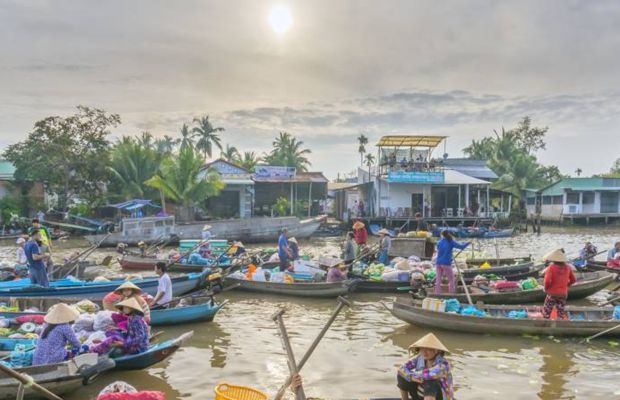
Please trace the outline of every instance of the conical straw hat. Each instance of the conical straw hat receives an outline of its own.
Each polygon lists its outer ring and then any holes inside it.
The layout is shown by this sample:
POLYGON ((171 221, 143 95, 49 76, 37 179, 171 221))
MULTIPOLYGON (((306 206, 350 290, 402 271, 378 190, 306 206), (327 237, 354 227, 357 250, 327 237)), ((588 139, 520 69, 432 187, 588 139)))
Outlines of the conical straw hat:
POLYGON ((379 229, 378 234, 380 234, 390 235, 390 232, 386 229, 385 228, 380 230, 379 229))
POLYGON ((117 293, 125 289, 130 289, 137 293, 141 293, 142 291, 140 288, 133 283, 129 281, 127 282, 125 282, 115 289, 114 292, 117 293))
POLYGON ((565 263, 569 261, 563 249, 557 249, 550 252, 544 256, 544 260, 548 261, 557 262, 561 262, 565 263))
POLYGON ((409 351, 416 351, 422 348, 428 348, 433 349, 447 353, 451 352, 439 341, 439 340, 433 333, 429 333, 423 337, 409 347, 409 351))
POLYGON ((298 243, 295 237, 291 237, 293 238, 288 239, 288 241, 293 243, 298 244, 298 243))
POLYGON ((354 228, 352 229, 361 229, 365 227, 365 224, 363 222, 359 221, 358 221, 354 223, 352 227, 354 228))
POLYGON ((144 311, 141 306, 138 302, 134 297, 132 297, 116 304, 115 307, 119 308, 126 307, 130 308, 142 314, 144 313, 144 311))
POLYGON ((44 321, 49 324, 59 324, 68 323, 76 320, 80 313, 74 308, 68 305, 63 303, 59 303, 51 307, 47 314, 44 316, 44 321))
POLYGON ((238 241, 234 243, 235 246, 241 248, 245 248, 244 244, 240 241, 238 241))

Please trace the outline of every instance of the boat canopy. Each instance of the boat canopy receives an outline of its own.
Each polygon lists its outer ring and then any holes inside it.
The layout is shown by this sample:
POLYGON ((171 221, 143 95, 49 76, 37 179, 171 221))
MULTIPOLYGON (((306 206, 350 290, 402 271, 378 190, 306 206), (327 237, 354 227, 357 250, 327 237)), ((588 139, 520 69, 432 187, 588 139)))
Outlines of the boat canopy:
POLYGON ((153 204, 151 200, 145 199, 134 199, 123 202, 115 204, 110 204, 106 206, 108 207, 115 208, 120 210, 133 211, 147 206, 155 208, 161 208, 159 205, 153 204))

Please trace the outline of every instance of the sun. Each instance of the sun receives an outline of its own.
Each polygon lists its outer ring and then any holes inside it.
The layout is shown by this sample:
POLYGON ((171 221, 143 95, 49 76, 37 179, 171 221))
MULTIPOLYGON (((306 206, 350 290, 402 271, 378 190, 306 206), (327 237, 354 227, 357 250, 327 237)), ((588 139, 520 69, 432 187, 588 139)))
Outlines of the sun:
POLYGON ((292 25, 293 21, 291 13, 288 7, 280 5, 272 7, 268 20, 270 25, 273 31, 279 34, 282 34, 289 30, 292 25))

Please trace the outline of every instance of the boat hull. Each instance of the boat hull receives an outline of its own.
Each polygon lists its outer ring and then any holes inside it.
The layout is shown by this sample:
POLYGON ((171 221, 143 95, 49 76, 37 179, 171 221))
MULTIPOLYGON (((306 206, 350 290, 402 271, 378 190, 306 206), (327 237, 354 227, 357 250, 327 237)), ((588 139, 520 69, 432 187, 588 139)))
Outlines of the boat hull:
POLYGON ((173 354, 188 340, 193 336, 193 331, 186 333, 179 337, 173 340, 169 340, 151 346, 146 352, 133 355, 125 355, 118 357, 113 357, 116 364, 114 370, 139 370, 148 368, 168 358, 173 354))
MULTIPOLYGON (((400 300, 393 303, 391 311, 395 317, 413 325, 427 328, 448 330, 463 333, 517 335, 529 334, 534 335, 573 336, 588 336, 596 334, 619 324, 617 320, 586 320, 582 321, 562 320, 528 319, 516 319, 504 317, 486 317, 466 316, 458 314, 433 311, 423 309, 414 302, 400 300)), ((592 311, 598 312, 601 308, 589 307, 567 307, 567 311, 583 312, 592 311)), ((501 309, 508 310, 533 308, 526 306, 488 306, 487 309, 501 309)), ((620 337, 620 328, 605 334, 609 336, 620 337)), ((605 309, 610 317, 614 309, 610 307, 605 309)))
MULTIPOLYGON (((144 257, 125 255, 119 262, 122 268, 126 270, 138 270, 142 271, 147 270, 153 270, 156 264, 162 260, 150 257, 144 257)), ((191 264, 185 264, 177 263, 167 267, 170 272, 184 273, 195 272, 201 272, 207 265, 191 264)))
MULTIPOLYGON (((481 301, 487 304, 513 304, 542 303, 546 296, 543 287, 533 289, 510 292, 478 293, 470 293, 471 299, 474 303, 481 301)), ((569 288, 568 298, 571 300, 585 298, 603 289, 614 280, 614 275, 605 273, 585 273, 576 283, 569 288)), ((463 292, 459 293, 443 293, 439 294, 433 293, 428 293, 428 297, 439 298, 455 298, 461 302, 468 303, 467 295, 463 292)))
POLYGON ((189 306, 158 310, 151 310, 151 325, 156 326, 175 325, 184 323, 209 322, 213 320, 216 315, 225 303, 222 303, 214 306, 209 303, 202 304, 190 305, 189 306))
MULTIPOLYGON (((101 300, 107 294, 115 290, 124 281, 115 281, 113 282, 82 282, 82 284, 73 284, 66 286, 59 286, 47 288, 33 286, 11 287, 13 288, 0 289, 0 298, 8 298, 12 297, 23 298, 45 298, 47 297, 60 298, 68 300, 78 300, 82 299, 101 300)), ((179 277, 172 278, 173 293, 176 295, 181 295, 199 288, 203 283, 207 273, 199 274, 190 274, 179 277)), ((132 281, 145 292, 153 296, 157 293, 158 279, 143 279, 145 280, 132 281)))
MULTIPOLYGON (((181 224, 177 223, 174 227, 174 239, 169 243, 174 243, 181 239, 195 239, 201 237, 203 227, 207 223, 211 226, 210 231, 214 238, 228 238, 241 241, 245 243, 256 243, 273 242, 277 240, 282 229, 287 228, 291 237, 302 238, 310 237, 319 227, 325 217, 321 216, 305 220, 300 220, 296 217, 258 218, 219 220, 195 223, 181 224)), ((101 242, 100 247, 112 247, 122 243, 134 246, 142 241, 149 243, 162 238, 158 233, 146 234, 148 233, 127 235, 122 232, 113 232, 106 239, 105 234, 88 235, 84 237, 91 243, 97 243, 101 242)))
POLYGON ((357 281, 346 281, 331 283, 293 283, 293 284, 245 280, 230 278, 226 278, 224 283, 229 284, 238 285, 237 290, 277 295, 300 297, 327 298, 334 298, 340 296, 344 296, 354 289, 357 281))

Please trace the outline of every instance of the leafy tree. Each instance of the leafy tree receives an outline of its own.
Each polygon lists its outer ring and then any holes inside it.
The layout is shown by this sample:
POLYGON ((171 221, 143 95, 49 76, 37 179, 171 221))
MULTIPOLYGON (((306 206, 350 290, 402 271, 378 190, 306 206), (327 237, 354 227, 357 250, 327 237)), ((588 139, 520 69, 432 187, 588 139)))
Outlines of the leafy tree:
POLYGON ((18 181, 44 181, 48 191, 59 195, 59 207, 65 210, 70 199, 79 198, 93 204, 102 200, 108 178, 107 166, 109 162, 109 153, 110 145, 107 138, 111 129, 120 124, 120 117, 116 114, 109 114, 100 109, 78 106, 76 114, 66 117, 54 116, 48 117, 35 123, 34 128, 28 135, 26 140, 9 146, 3 153, 3 157, 17 166, 15 176, 18 181))
POLYGON ((138 198, 157 199, 158 192, 143 182, 155 175, 159 169, 162 157, 167 153, 160 151, 160 146, 158 141, 153 141, 149 134, 145 133, 139 138, 123 136, 113 147, 111 153, 111 163, 107 168, 111 175, 111 182, 109 190, 109 197, 115 201, 128 200, 134 198, 138 198))
POLYGON ((221 132, 225 129, 221 127, 213 127, 208 115, 200 118, 194 118, 194 122, 196 125, 192 131, 198 139, 196 143, 196 149, 202 151, 205 159, 212 156, 213 144, 222 151, 222 147, 219 136, 216 132, 221 132))
POLYGON ((194 135, 190 130, 187 124, 184 123, 182 126, 180 133, 181 133, 181 138, 179 142, 181 147, 190 145, 194 145, 193 141, 193 137, 194 135))
POLYGON ((212 169, 205 171, 203 169, 204 161, 198 152, 191 145, 181 146, 178 154, 174 154, 163 159, 158 173, 144 183, 163 192, 164 196, 177 204, 177 215, 180 221, 187 221, 193 219, 194 211, 210 197, 218 195, 225 185, 221 180, 218 172, 212 169))
POLYGON ((237 160, 237 164, 251 172, 254 172, 256 165, 258 165, 259 161, 259 157, 257 156, 255 152, 251 151, 247 152, 247 151, 243 153, 243 155, 237 160))
MULTIPOLYGON (((539 163, 534 153, 546 146, 544 138, 548 128, 531 127, 531 118, 526 117, 513 129, 509 130, 501 129, 501 134, 494 130, 494 136, 486 137, 480 140, 474 140, 470 146, 464 149, 464 153, 473 159, 479 159, 486 160, 489 166, 499 177, 497 181, 493 183, 492 188, 510 192, 519 200, 526 188, 539 188, 563 178, 557 166, 544 166, 539 163)), ((517 207, 519 201, 513 203, 517 207)))
POLYGON ((238 149, 234 146, 227 144, 220 154, 221 158, 222 158, 227 161, 232 163, 236 163, 240 156, 238 149))
POLYGON ((360 134, 357 138, 358 144, 358 151, 360 154, 360 165, 364 165, 364 154, 366 153, 366 149, 365 147, 368 143, 368 139, 364 134, 360 134))
POLYGON ((620 158, 619 158, 617 159, 616 159, 611 168, 610 171, 613 174, 620 174, 620 158))
POLYGON ((272 151, 263 158, 266 163, 271 165, 295 167, 298 172, 305 172, 311 164, 307 156, 312 150, 302 148, 304 142, 298 140, 293 136, 286 132, 280 132, 278 137, 274 141, 272 151))
POLYGON ((289 208, 289 200, 285 197, 279 197, 276 201, 274 208, 275 213, 279 216, 285 216, 287 215, 287 211, 289 208))

